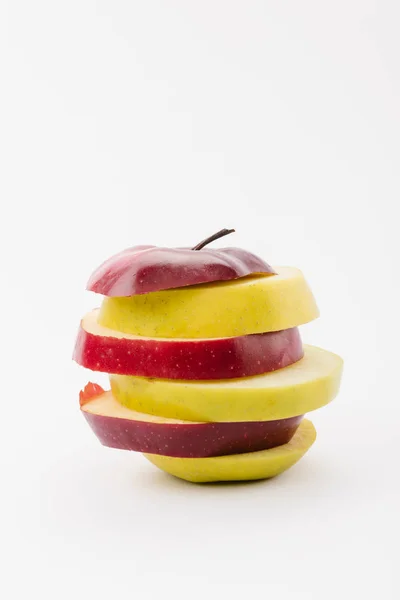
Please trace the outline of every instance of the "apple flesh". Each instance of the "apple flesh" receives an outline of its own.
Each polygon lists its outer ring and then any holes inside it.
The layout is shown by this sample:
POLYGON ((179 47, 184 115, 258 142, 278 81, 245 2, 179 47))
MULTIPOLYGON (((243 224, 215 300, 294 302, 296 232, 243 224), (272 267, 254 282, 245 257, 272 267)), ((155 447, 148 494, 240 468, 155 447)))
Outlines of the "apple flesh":
POLYGON ((104 298, 98 318, 100 324, 111 329, 126 333, 148 337, 175 338, 215 338, 232 337, 283 330, 299 326, 318 317, 319 313, 312 293, 301 271, 294 268, 280 267, 273 277, 259 277, 243 278, 235 281, 212 283, 156 292, 128 297, 104 298))
POLYGON ((304 418, 294 435, 289 442, 283 445, 262 451, 224 456, 204 458, 176 458, 153 454, 143 454, 149 461, 162 470, 174 476, 188 481, 197 483, 227 481, 239 481, 265 479, 273 477, 280 474, 298 462, 313 444, 316 438, 316 432, 312 423, 304 418))
MULTIPOLYGON (((87 285, 88 290, 112 297, 123 297, 210 282, 231 280, 254 274, 274 274, 272 267, 259 257, 241 248, 204 249, 177 248, 167 248, 152 246, 134 246, 111 257, 98 267, 91 276, 87 285)), ((204 244, 232 231, 223 230, 202 243, 204 244)))
POLYGON ((116 374, 186 380, 203 380, 226 379, 245 377, 273 371, 287 366, 301 359, 303 355, 302 343, 298 329, 294 328, 278 332, 237 337, 215 339, 180 339, 148 338, 121 333, 102 326, 98 323, 98 309, 85 316, 81 323, 76 342, 73 358, 80 365, 91 370, 116 374))
POLYGON ((231 422, 219 423, 201 423, 163 418, 132 411, 121 405, 116 401, 111 392, 106 392, 81 402, 81 409, 87 421, 102 444, 109 447, 174 457, 208 457, 259 451, 288 443, 293 436, 303 417, 299 416, 277 421, 238 423, 231 422))

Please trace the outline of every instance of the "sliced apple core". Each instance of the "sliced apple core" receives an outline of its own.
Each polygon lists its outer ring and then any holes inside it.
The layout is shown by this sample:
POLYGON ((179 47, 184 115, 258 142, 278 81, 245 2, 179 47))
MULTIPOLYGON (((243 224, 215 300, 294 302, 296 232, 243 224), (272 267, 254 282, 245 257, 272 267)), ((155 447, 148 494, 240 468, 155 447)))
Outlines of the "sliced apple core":
POLYGON ((302 419, 302 415, 277 421, 259 422, 249 422, 201 423, 167 418, 145 414, 130 410, 118 403, 110 392, 106 392, 86 402, 81 409, 87 421, 102 444, 109 447, 177 457, 208 457, 257 451, 285 444, 291 439, 302 419))
POLYGON ((286 444, 267 450, 256 452, 208 458, 175 458, 146 453, 145 457, 157 467, 174 476, 195 483, 226 481, 255 480, 270 478, 280 474, 298 462, 316 440, 316 432, 314 426, 309 420, 304 419, 290 441, 286 444))
POLYGON ((136 335, 166 338, 213 338, 230 337, 290 329, 311 321, 319 316, 315 300, 300 270, 288 267, 279 267, 275 276, 258 276, 230 281, 191 286, 129 297, 110 297, 103 300, 99 316, 99 323, 114 330, 136 335))
POLYGON ((180 339, 152 338, 123 333, 105 327, 98 322, 99 310, 94 310, 83 318, 78 334, 73 357, 80 365, 93 370, 116 374, 186 380, 207 380, 246 377, 283 368, 301 359, 303 355, 303 350, 300 335, 297 328, 288 329, 283 331, 228 338, 200 339, 180 339))
POLYGON ((162 415, 166 417, 208 422, 239 421, 261 421, 282 419, 303 414, 321 407, 330 402, 337 394, 340 383, 343 361, 339 356, 316 347, 305 345, 303 358, 290 366, 267 374, 233 380, 200 382, 188 381, 178 381, 116 375, 110 376, 111 387, 117 400, 129 408, 151 414, 162 415))

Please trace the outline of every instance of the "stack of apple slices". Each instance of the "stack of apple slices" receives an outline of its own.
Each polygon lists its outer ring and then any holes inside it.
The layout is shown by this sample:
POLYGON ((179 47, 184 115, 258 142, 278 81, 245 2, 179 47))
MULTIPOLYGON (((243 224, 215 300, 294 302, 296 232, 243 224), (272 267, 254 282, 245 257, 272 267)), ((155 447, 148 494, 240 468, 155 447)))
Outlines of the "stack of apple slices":
POLYGON ((73 357, 84 368, 110 373, 111 390, 107 392, 92 382, 80 394, 81 410, 96 435, 104 446, 141 452, 155 465, 173 475, 193 482, 263 479, 279 474, 297 462, 315 441, 314 425, 302 416, 330 402, 338 392, 342 368, 341 357, 321 349, 302 345, 298 327, 316 318, 319 313, 313 296, 300 270, 285 267, 273 269, 260 258, 240 248, 204 249, 208 243, 233 231, 222 230, 191 249, 171 249, 143 246, 131 248, 109 259, 94 272, 87 289, 105 295, 101 307, 82 319, 73 357))

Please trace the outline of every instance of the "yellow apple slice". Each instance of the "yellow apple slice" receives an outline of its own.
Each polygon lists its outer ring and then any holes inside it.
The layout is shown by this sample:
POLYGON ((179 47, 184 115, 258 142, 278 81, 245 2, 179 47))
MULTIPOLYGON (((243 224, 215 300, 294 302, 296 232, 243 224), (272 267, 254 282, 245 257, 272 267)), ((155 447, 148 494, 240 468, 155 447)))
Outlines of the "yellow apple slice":
POLYGON ((288 329, 310 322, 319 316, 315 300, 302 273, 297 268, 279 267, 275 276, 260 276, 243 278, 233 281, 191 286, 129 297, 108 297, 103 300, 98 320, 100 325, 129 334, 151 337, 184 338, 207 338, 230 337, 288 329))
POLYGON ((286 444, 267 450, 242 454, 205 458, 179 458, 150 454, 143 454, 149 461, 162 470, 176 477, 192 482, 200 483, 207 482, 267 479, 280 474, 298 462, 316 440, 316 432, 314 426, 309 420, 304 419, 297 430, 291 441, 286 444))
POLYGON ((172 418, 206 422, 243 421, 265 421, 282 419, 306 413, 321 407, 330 402, 338 392, 341 376, 343 361, 339 356, 319 348, 305 345, 303 358, 290 366, 267 374, 238 379, 209 381, 185 381, 114 375, 110 376, 111 388, 116 399, 128 408, 142 412, 172 418))

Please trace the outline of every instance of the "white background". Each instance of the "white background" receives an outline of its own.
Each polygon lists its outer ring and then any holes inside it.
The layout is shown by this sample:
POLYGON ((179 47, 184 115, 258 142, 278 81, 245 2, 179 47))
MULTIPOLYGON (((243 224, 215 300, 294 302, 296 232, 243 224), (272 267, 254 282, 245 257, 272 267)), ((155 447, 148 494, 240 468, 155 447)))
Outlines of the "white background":
POLYGON ((399 499, 399 275, 400 45, 399 41, 400 5, 396 0, 270 1, 31 1, 0 2, 0 71, 1 337, 2 391, 0 531, 1 563, 0 594, 1 598, 236 598, 311 599, 398 598, 399 499), (101 301, 84 291, 87 276, 107 256, 133 244, 191 245, 222 227, 237 227, 228 245, 242 245, 274 264, 291 264, 302 268, 319 302, 322 318, 302 329, 304 339, 340 353, 347 361, 341 394, 332 405, 312 415, 320 436, 304 461, 274 481, 246 485, 196 486, 167 477, 137 455, 101 448, 78 411, 77 392, 91 376, 70 361, 80 315, 101 301))

